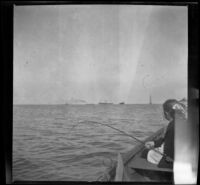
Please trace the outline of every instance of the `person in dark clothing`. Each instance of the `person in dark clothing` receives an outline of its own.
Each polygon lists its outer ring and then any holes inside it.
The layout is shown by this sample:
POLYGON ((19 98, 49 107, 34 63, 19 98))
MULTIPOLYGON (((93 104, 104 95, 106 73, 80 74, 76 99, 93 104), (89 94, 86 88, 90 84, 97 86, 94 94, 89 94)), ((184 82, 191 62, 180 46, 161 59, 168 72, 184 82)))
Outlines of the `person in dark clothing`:
MULTIPOLYGON (((158 167, 165 168, 173 168, 174 152, 174 141, 175 121, 175 113, 178 112, 182 115, 185 116, 186 116, 186 106, 180 102, 174 99, 169 99, 171 100, 167 100, 163 105, 164 116, 169 122, 169 123, 165 132, 164 137, 162 137, 154 141, 150 141, 145 143, 146 148, 150 151, 147 151, 150 152, 151 150, 149 149, 161 147, 163 144, 163 152, 160 152, 164 154, 164 155, 159 158, 159 159, 158 167)), ((147 157, 148 155, 148 153, 147 152, 147 157)), ((156 151, 154 150, 153 150, 154 152, 156 151)))

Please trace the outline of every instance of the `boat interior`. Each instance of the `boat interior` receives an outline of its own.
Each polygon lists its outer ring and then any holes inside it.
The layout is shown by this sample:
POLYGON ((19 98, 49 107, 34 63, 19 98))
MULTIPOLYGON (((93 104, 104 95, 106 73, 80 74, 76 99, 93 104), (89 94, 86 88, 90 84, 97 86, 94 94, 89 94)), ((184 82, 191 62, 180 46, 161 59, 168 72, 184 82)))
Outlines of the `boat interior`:
POLYGON ((128 175, 129 179, 126 180, 131 181, 148 181, 171 182, 173 179, 173 169, 167 168, 161 168, 156 165, 149 162, 144 158, 142 158, 138 153, 125 167, 126 173, 128 173, 128 175))

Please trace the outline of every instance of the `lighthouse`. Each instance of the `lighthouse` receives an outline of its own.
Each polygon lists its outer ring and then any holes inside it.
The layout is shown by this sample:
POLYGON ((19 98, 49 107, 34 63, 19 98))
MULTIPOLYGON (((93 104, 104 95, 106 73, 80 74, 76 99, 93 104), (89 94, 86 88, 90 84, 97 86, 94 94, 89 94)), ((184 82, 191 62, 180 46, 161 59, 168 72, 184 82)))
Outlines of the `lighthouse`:
POLYGON ((152 99, 150 94, 149 101, 150 106, 152 103, 152 99))

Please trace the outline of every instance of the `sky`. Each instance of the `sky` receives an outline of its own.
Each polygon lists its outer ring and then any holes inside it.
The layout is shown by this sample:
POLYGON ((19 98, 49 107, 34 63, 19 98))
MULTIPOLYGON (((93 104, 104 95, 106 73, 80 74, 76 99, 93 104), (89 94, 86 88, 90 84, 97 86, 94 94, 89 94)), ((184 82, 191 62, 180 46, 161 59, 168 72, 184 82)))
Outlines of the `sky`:
POLYGON ((71 99, 77 99, 84 100, 89 103, 96 103, 103 101, 117 103, 121 102, 130 103, 148 103, 151 94, 153 103, 163 103, 165 100, 173 98, 178 99, 187 98, 187 73, 188 53, 187 6, 181 6, 122 5, 53 5, 43 6, 14 6, 14 78, 13 82, 14 90, 13 94, 14 100, 14 104, 62 104, 71 99))

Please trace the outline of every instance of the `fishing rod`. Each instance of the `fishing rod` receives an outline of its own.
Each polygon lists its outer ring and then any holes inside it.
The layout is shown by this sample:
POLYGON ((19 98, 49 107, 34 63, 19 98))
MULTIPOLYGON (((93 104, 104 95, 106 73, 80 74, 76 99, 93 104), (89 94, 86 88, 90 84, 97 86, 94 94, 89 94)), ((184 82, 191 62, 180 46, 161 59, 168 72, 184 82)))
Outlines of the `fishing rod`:
MULTIPOLYGON (((79 124, 84 123, 89 123, 87 124, 91 123, 98 124, 105 126, 106 126, 115 130, 121 133, 123 133, 123 134, 132 138, 144 145, 145 145, 145 142, 144 142, 133 136, 121 130, 116 128, 109 125, 94 121, 86 121, 88 122, 81 121, 83 122, 78 122, 78 124, 74 125, 70 130, 70 131, 79 125, 79 124)), ((175 161, 170 157, 166 155, 166 154, 159 151, 153 148, 151 149, 163 156, 167 158, 166 159, 170 162, 171 162, 175 161)))

